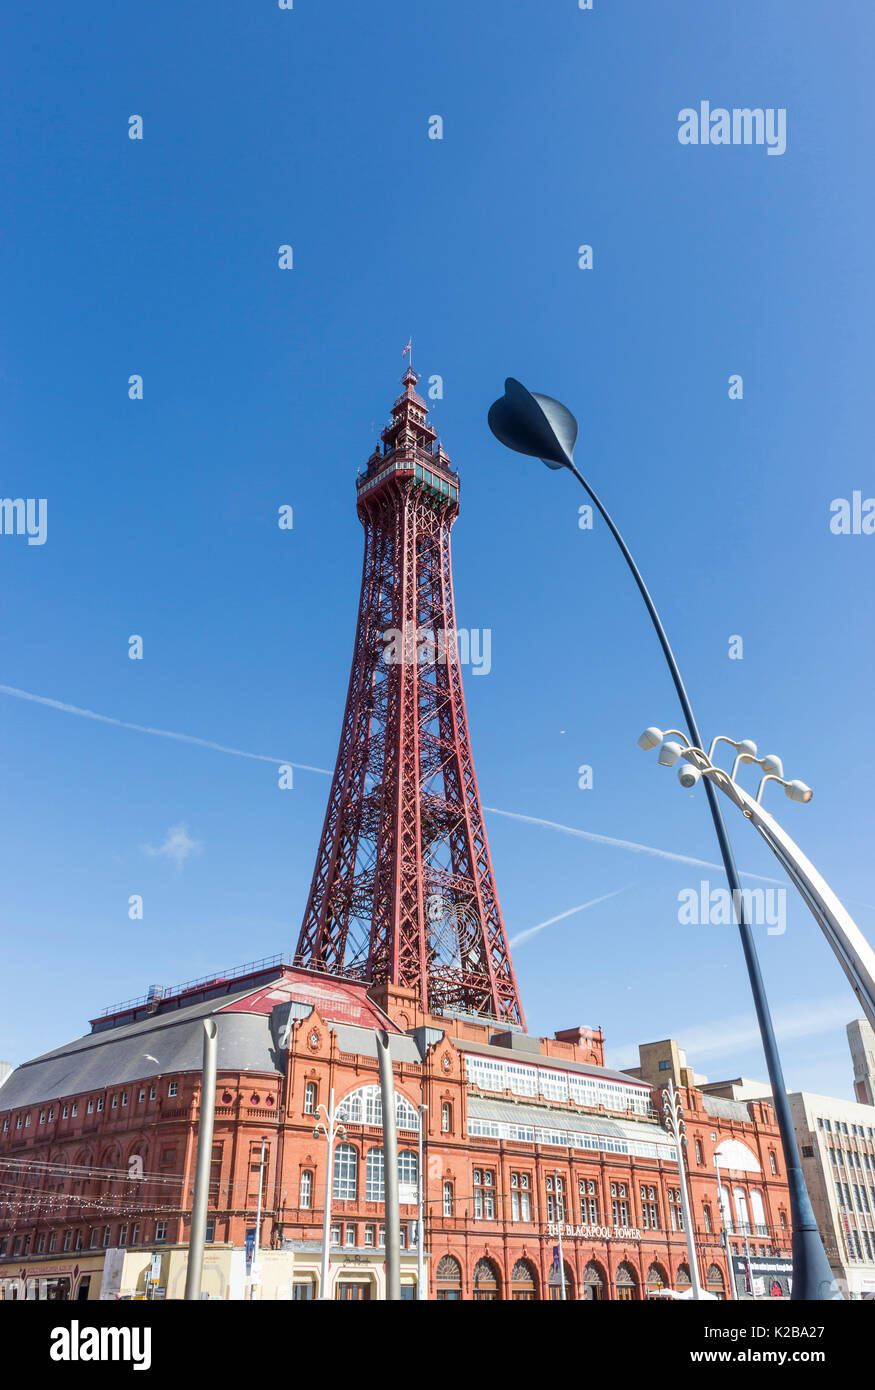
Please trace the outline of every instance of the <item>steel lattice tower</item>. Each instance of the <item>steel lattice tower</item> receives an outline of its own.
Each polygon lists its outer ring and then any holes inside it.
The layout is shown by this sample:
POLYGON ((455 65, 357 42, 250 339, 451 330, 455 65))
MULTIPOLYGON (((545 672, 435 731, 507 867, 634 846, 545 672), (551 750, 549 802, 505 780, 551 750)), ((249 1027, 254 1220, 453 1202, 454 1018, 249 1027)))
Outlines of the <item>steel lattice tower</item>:
POLYGON ((365 532, 362 584, 352 665, 338 756, 295 963, 329 973, 412 988, 427 1012, 471 1014, 522 1026, 524 1020, 496 889, 470 746, 456 636, 449 533, 458 513, 459 479, 428 420, 426 402, 414 391, 418 377, 409 368, 381 441, 357 482, 357 511, 365 532))

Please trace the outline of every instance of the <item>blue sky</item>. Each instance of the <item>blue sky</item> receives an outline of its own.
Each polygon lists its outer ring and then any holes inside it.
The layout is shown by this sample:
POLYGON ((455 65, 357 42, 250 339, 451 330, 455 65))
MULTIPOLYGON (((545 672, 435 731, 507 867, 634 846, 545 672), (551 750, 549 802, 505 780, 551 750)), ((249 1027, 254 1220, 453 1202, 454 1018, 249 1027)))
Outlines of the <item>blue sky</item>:
MULTIPOLYGON (((492 670, 465 682, 473 747, 509 935, 601 898, 519 942, 513 953, 531 1032, 601 1024, 611 1060, 632 1063, 636 1042, 676 1035, 701 1073, 765 1075, 735 928, 678 924, 678 893, 721 873, 532 823, 540 821, 717 864, 702 788, 688 794, 635 743, 644 725, 677 723, 675 698, 644 610, 605 528, 580 531, 575 481, 501 449, 485 425, 506 374, 563 399, 581 419, 577 460, 615 513, 660 605, 704 731, 753 738, 816 789, 810 807, 768 800, 870 935, 875 931, 870 782, 874 537, 830 534, 830 500, 875 492, 871 455, 872 12, 789 0, 728 6, 568 0, 424 4, 252 0, 73 7, 50 0, 8 28, 3 61, 2 495, 48 499, 47 543, 0 535, 4 604, 2 685, 127 722, 319 768, 333 767, 348 676, 362 556, 353 485, 399 390, 402 347, 413 334, 415 368, 445 381, 432 415, 463 483, 454 554, 458 624, 492 631, 492 670), (680 146, 677 113, 707 98, 713 106, 786 108, 788 148, 680 146), (294 506, 294 530, 276 527, 279 505, 294 506), (294 270, 277 269, 280 245, 294 246, 294 270), (580 244, 593 245, 593 270, 577 268, 580 244), (130 635, 143 636, 144 660, 128 660, 130 635), (143 401, 127 399, 133 373, 143 376, 143 401), (143 140, 128 139, 130 115, 143 116, 143 140), (743 375, 743 401, 728 399, 733 373, 743 375), (743 660, 728 659, 730 636, 743 637, 743 660), (444 139, 427 138, 433 114, 444 118, 444 139), (593 788, 578 789, 580 765, 593 766, 593 788)), ((296 945, 328 789, 326 775, 297 771, 294 791, 279 791, 271 764, 124 728, 0 692, 2 935, 0 1056, 16 1062, 79 1034, 106 1004, 296 945), (128 920, 129 895, 143 895, 143 921, 128 920)), ((860 1010, 806 909, 791 895, 784 935, 757 934, 790 1086, 851 1095, 844 1025, 860 1010)), ((740 866, 754 875, 780 876, 752 829, 728 811, 740 866)))

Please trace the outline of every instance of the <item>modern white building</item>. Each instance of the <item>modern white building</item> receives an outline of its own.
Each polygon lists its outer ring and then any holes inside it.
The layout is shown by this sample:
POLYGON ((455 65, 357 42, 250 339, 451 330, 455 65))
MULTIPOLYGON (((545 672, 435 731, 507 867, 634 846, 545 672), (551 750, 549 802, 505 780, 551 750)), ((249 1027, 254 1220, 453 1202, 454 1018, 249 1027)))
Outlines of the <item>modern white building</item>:
POLYGON ((801 1091, 788 1094, 805 1178, 830 1263, 847 1297, 875 1299, 875 1107, 801 1091))
MULTIPOLYGON (((803 1092, 788 1093, 804 1177, 830 1264, 846 1297, 875 1299, 875 1035, 867 1020, 858 1019, 848 1024, 847 1033, 853 1064, 855 1101, 803 1092)), ((772 1095, 768 1083, 739 1078, 702 1085, 705 1093, 734 1102, 772 1095)), ((721 1205, 726 1204, 724 1220, 745 1228, 749 1218, 742 1209, 729 1210, 728 1199, 721 1191, 721 1205)), ((751 1221, 755 1225, 759 1218, 755 1212, 751 1221)))
POLYGON ((857 1019, 848 1024, 847 1033, 854 1069, 854 1088, 856 1100, 862 1104, 875 1106, 875 1031, 866 1019, 857 1019))

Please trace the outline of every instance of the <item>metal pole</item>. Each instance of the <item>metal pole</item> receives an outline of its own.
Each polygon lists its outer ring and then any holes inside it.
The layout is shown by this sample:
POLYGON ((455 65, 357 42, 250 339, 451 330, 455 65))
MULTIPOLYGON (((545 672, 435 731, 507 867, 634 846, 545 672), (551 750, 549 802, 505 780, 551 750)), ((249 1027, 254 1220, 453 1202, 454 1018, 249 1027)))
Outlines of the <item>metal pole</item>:
POLYGON ((334 1116, 334 1087, 329 1091, 329 1102, 326 1120, 327 1157, 325 1187, 323 1227, 323 1241, 320 1288, 320 1300, 328 1300, 329 1251, 333 1170, 334 1116))
POLYGON ((398 1181, 397 1137, 394 1088, 388 1033, 384 1030, 376 1030, 382 1103, 386 1248, 386 1300, 400 1301, 400 1217, 398 1181))
MULTIPOLYGON (((834 1278, 828 1262, 804 1180, 781 1062, 753 935, 744 908, 739 877, 716 791, 709 778, 705 778, 705 789, 737 920, 772 1091, 772 1097, 786 1162, 792 1225, 793 1285, 791 1297, 795 1300, 811 1301, 837 1297, 834 1278)), ((703 744, 681 674, 658 613, 640 572, 622 536, 602 502, 571 461, 567 465, 588 494, 620 548, 645 603, 669 668, 683 712, 692 743, 701 748, 703 744)))
POLYGON ((729 1234, 721 1200, 721 1187, 719 1163, 715 1152, 714 1160, 717 1182, 717 1198, 718 1212, 720 1219, 723 1242, 726 1253, 729 1272, 730 1284, 734 1302, 739 1300, 735 1278, 732 1253, 729 1243, 729 1234))
POLYGON ((254 1295, 255 1278, 254 1273, 257 1266, 259 1253, 262 1212, 263 1181, 264 1171, 266 1137, 262 1136, 261 1147, 260 1166, 255 1237, 252 1261, 252 1268, 253 1274, 250 1280, 250 1300, 254 1295))
POLYGON ((564 1198, 559 1186, 560 1177, 558 1170, 555 1176, 556 1186, 556 1199, 557 1215, 559 1219, 557 1224, 558 1234, 559 1267, 560 1285, 560 1301, 566 1301, 567 1297, 565 1281, 562 1229, 564 1222, 564 1198))
POLYGON ((753 1279, 750 1252, 747 1234, 744 1237, 744 1246, 747 1269, 747 1281, 750 1291, 751 1297, 755 1302, 756 1296, 753 1284, 753 1279))
POLYGON ((195 1185, 191 1217, 188 1262, 184 1300, 200 1300, 213 1137, 217 1065, 217 1024, 214 1018, 204 1019, 203 1059, 195 1185))
MULTIPOLYGON (((793 1299, 807 1301, 839 1297, 804 1181, 781 1064, 753 936, 743 904, 739 878, 715 788, 706 777, 706 793, 736 915, 768 1071, 774 1107, 786 1161, 793 1232, 793 1299)), ((567 408, 552 398, 532 393, 511 377, 505 381, 505 396, 490 407, 488 424, 497 438, 509 448, 541 459, 550 468, 567 467, 585 490, 618 545, 644 601, 670 671, 693 745, 702 748, 702 741, 680 672, 658 613, 634 559, 608 511, 573 462, 572 453, 577 434, 577 422, 567 408)))
POLYGON ((418 1195, 417 1244, 417 1300, 424 1300, 426 1296, 424 1285, 424 1188, 423 1165, 423 1121, 429 1107, 421 1104, 418 1108, 419 1116, 418 1152, 418 1195))
POLYGON ((671 1080, 663 1089, 667 1125, 675 1141, 677 1150, 681 1204, 690 1268, 692 1295, 694 1300, 700 1300, 702 1293, 687 1186, 687 1175, 684 1154, 684 1148, 686 1143, 685 1128, 680 1097, 671 1080))

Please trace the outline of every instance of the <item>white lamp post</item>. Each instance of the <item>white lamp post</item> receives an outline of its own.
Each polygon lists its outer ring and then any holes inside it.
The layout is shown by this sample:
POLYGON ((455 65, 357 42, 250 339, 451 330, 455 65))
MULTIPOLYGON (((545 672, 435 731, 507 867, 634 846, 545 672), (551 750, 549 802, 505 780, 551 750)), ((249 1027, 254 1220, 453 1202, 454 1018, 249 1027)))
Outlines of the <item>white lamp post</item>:
POLYGON ((559 1263, 560 1301, 566 1301, 567 1297, 565 1276, 562 1231, 564 1220, 564 1193, 561 1185, 563 1180, 558 1169, 555 1176, 559 1263))
POLYGON ((734 1300, 738 1302, 738 1294, 734 1271, 733 1257, 729 1241, 731 1222, 731 1205, 729 1205, 729 1194, 727 1189, 727 1205, 729 1209, 729 1221, 724 1210, 721 1195, 723 1190, 721 1185, 718 1155, 719 1149, 714 1152, 714 1162, 717 1181, 717 1202, 722 1231, 722 1237, 727 1259, 731 1288, 734 1300))
POLYGON ((690 1269, 691 1282, 693 1299, 700 1300, 702 1294, 687 1187, 687 1176, 683 1150, 686 1144, 685 1123, 679 1094, 671 1080, 663 1090, 664 1112, 664 1125, 674 1138, 677 1152, 681 1201, 690 1269))
POLYGON ((323 1243, 321 1267, 320 1300, 328 1300, 330 1237, 334 1147, 336 1136, 346 1139, 346 1133, 342 1123, 336 1123, 334 1100, 334 1088, 330 1089, 328 1107, 321 1103, 317 1106, 316 1114, 324 1117, 318 1120, 313 1131, 314 1138, 324 1133, 327 1143, 327 1148, 323 1232, 323 1243))
POLYGON ((428 1110, 428 1106, 421 1103, 418 1107, 419 1119, 418 1148, 418 1194, 417 1243, 417 1300, 424 1300, 426 1296, 424 1285, 424 1188, 423 1165, 423 1129, 424 1117, 428 1110))

